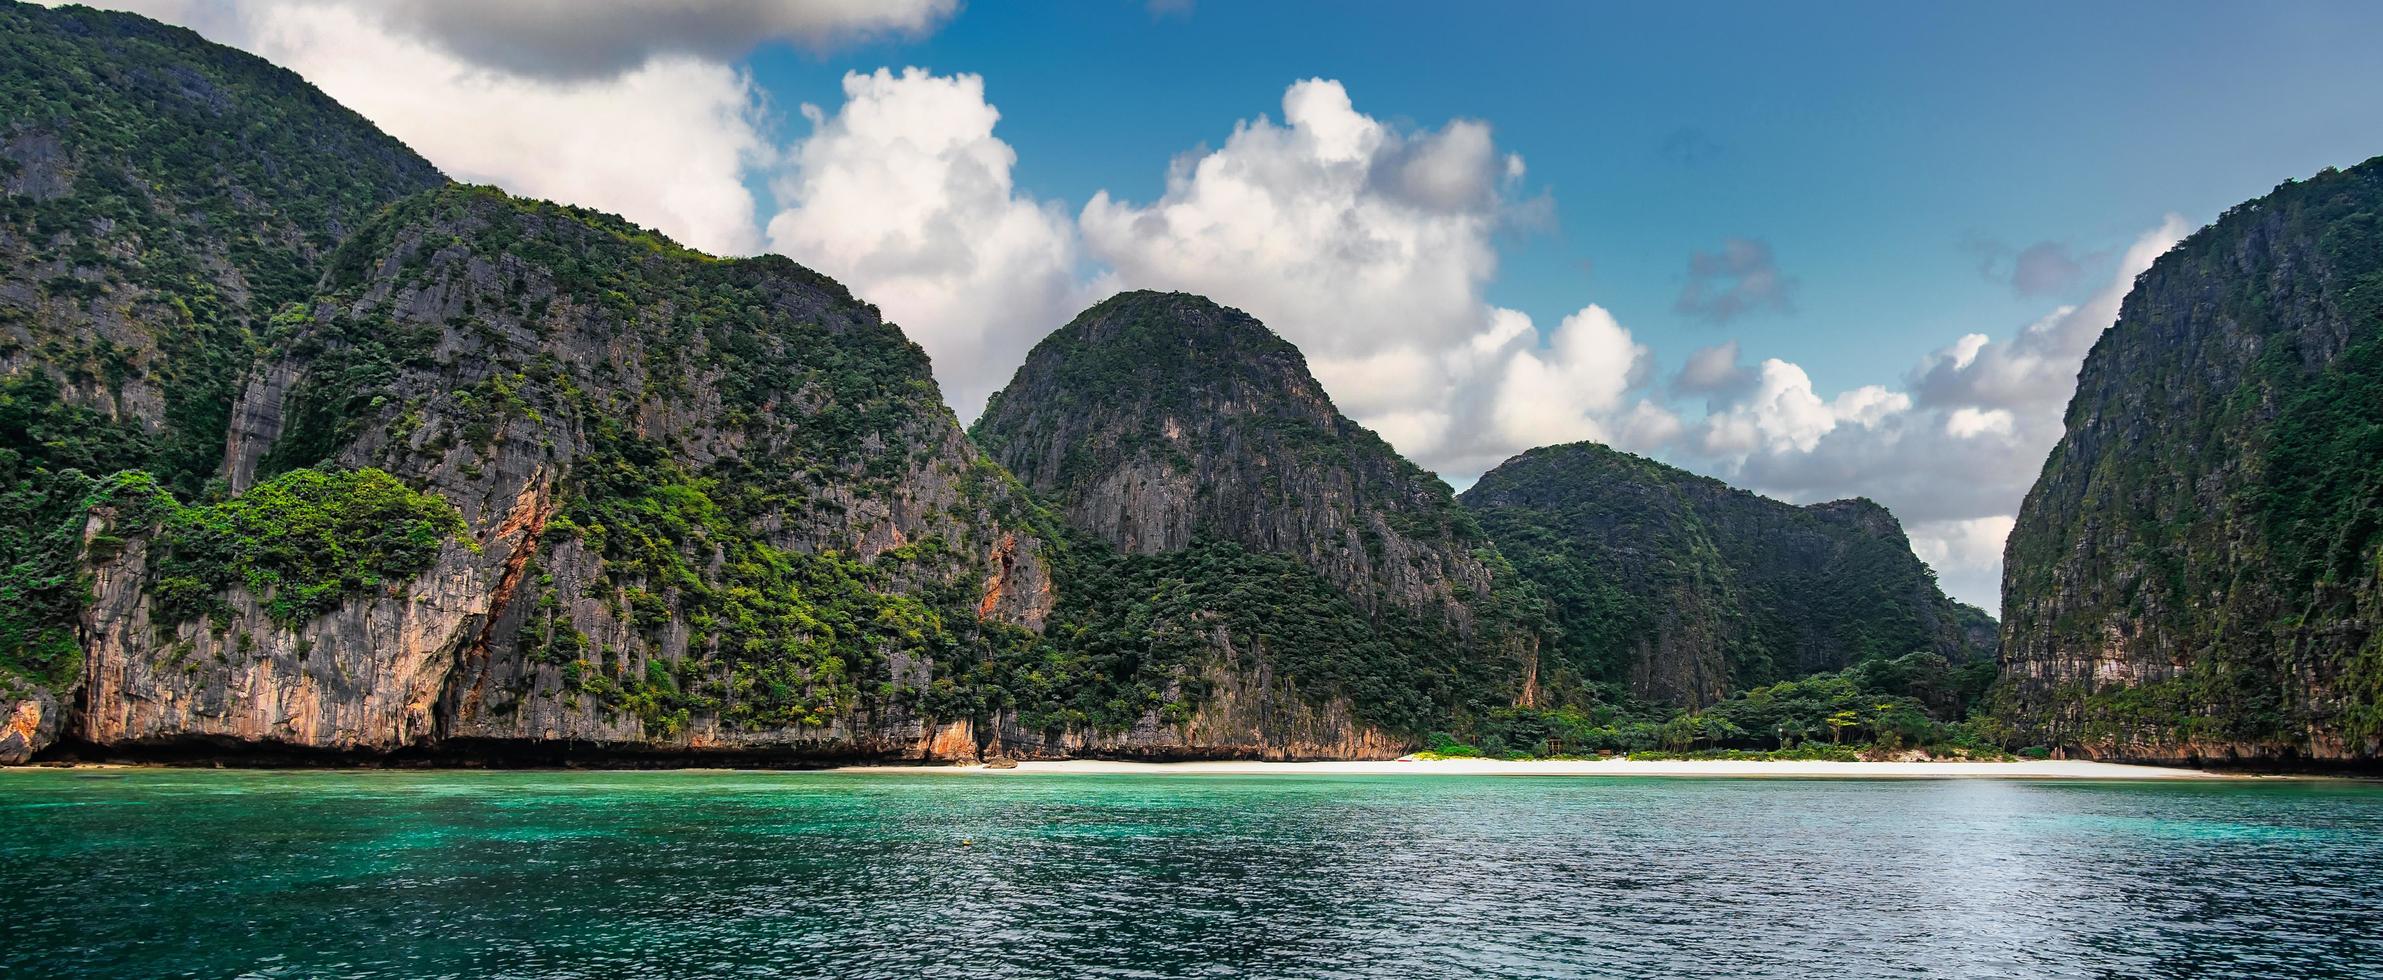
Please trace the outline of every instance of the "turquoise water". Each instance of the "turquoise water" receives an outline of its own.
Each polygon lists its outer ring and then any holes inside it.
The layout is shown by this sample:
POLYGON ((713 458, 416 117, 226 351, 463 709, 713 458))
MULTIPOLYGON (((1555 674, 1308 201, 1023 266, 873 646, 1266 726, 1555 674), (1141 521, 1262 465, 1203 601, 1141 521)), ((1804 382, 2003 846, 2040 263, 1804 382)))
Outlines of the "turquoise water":
POLYGON ((664 772, 15 771, 0 771, 0 976, 930 976, 2383 977, 2383 786, 2326 781, 2205 784, 1568 778, 664 772))

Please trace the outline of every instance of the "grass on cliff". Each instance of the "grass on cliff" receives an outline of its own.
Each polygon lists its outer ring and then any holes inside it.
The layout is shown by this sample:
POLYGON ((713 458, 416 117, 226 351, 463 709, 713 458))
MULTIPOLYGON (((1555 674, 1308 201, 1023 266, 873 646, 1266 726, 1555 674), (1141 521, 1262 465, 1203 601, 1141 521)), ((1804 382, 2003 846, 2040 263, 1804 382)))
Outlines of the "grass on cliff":
MULTIPOLYGON (((380 470, 294 471, 227 501, 183 506, 147 471, 130 470, 100 479, 69 469, 21 476, 0 492, 0 682, 70 687, 82 667, 77 624, 90 595, 87 564, 108 560, 134 535, 149 538, 149 584, 157 618, 166 624, 231 613, 223 595, 235 587, 248 589, 275 620, 292 627, 354 595, 414 576, 462 529, 461 517, 444 499, 412 490, 380 470), (95 507, 105 507, 114 518, 86 541, 86 522, 95 507)), ((14 454, 0 449, 0 463, 14 454)))
MULTIPOLYGON (((158 615, 174 623, 205 615, 221 619, 232 612, 223 595, 235 588, 246 589, 275 621, 294 627, 350 598, 411 579, 432 564, 441 550, 465 529, 460 514, 445 498, 414 490, 384 471, 369 468, 352 470, 301 469, 283 473, 223 502, 184 507, 154 489, 143 508, 156 525, 150 558, 151 596, 158 615)), ((135 506, 134 495, 142 490, 136 480, 118 484, 120 506, 135 506)))

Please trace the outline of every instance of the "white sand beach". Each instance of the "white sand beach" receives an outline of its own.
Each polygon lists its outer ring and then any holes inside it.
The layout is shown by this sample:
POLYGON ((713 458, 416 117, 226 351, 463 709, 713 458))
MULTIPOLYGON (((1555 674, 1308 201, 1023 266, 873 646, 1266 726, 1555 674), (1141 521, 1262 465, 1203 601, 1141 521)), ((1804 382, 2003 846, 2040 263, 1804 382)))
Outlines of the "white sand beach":
POLYGON ((2110 780, 2190 780, 2258 778, 2244 775, 2183 768, 2066 760, 1994 762, 1844 762, 1822 761, 1658 761, 1621 759, 1520 761, 1410 758, 1397 760, 1292 762, 1240 761, 1146 762, 1092 760, 1026 761, 1002 770, 978 766, 934 767, 853 767, 857 769, 901 768, 907 771, 941 771, 992 776, 1060 773, 1162 775, 1277 774, 1596 776, 1838 778, 1982 778, 2110 780))

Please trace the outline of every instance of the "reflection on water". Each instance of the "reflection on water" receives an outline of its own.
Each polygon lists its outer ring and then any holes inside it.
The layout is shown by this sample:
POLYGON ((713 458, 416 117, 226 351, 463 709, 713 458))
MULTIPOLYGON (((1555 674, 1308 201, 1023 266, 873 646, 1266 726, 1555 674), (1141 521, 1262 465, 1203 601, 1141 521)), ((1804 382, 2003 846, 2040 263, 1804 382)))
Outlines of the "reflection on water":
POLYGON ((993 976, 2307 977, 2383 976, 2383 786, 2335 782, 2176 784, 1445 777, 1140 776, 776 773, 65 772, 0 771, 0 975, 283 976, 993 976))

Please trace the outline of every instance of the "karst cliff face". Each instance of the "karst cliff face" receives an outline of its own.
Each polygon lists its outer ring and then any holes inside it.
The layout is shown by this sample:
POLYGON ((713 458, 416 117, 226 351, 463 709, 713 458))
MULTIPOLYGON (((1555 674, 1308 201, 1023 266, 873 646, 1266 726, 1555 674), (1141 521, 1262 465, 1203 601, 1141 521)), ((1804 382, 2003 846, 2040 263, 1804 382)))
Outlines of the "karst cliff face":
POLYGON ((2063 437, 2029 496, 2008 545, 2004 589, 2004 683, 1998 709, 2020 738, 2103 758, 2372 760, 2383 735, 2383 408, 2383 159, 2281 186, 2271 195, 2236 207, 2162 257, 2141 277, 2083 366, 2063 437))
MULTIPOLYGON (((1273 551, 1223 547, 1126 558, 1097 539, 1071 545, 1063 519, 969 441, 940 398, 922 351, 841 286, 781 258, 721 261, 614 217, 447 183, 417 157, 283 71, 133 16, 6 6, 0 226, 0 441, 0 763, 51 754, 244 753, 355 759, 974 758, 980 755, 1311 758, 1390 757, 1488 677, 1459 642, 1484 630, 1477 561, 1418 553, 1413 529, 1325 574, 1273 551)), ((1426 512, 1455 512, 1442 487, 1414 482, 1426 512)))
POLYGON ((1547 600, 1561 635, 1542 660, 1551 684, 1571 680, 1623 684, 1638 698, 1690 707, 1713 703, 1731 691, 1919 651, 1959 662, 1993 655, 1990 619, 1943 596, 1926 566, 1914 555, 1898 521, 1881 506, 1860 498, 1796 507, 1591 442, 1530 450, 1490 471, 1460 497, 1506 554, 1547 600))
POLYGON ((1192 661, 1229 662, 1234 676, 1267 678, 1315 705, 1348 706, 1361 721, 1409 736, 1454 711, 1533 698, 1537 605, 1443 482, 1397 455, 1384 441, 1338 413, 1294 347, 1244 313, 1183 293, 1129 292, 1104 301, 1039 343, 971 432, 982 445, 1090 540, 1118 553, 1106 573, 1129 583, 1124 594, 1155 586, 1189 600, 1123 617, 1136 630, 1209 632, 1198 624, 1224 624, 1192 661))
POLYGON ((73 425, 105 431, 110 438, 20 448, 19 466, 150 466, 191 490, 218 466, 225 410, 238 389, 253 335, 282 305, 307 296, 330 249, 383 204, 444 182, 426 161, 289 73, 256 58, 131 15, 10 5, 0 10, 0 198, 0 370, 17 411, 58 429, 73 425))
POLYGON ((0 760, 19 759, 62 732, 84 665, 75 621, 88 583, 79 562, 82 515, 96 479, 125 468, 147 471, 178 492, 195 495, 220 467, 228 412, 254 354, 254 338, 276 312, 309 294, 328 252, 384 203, 443 182, 429 163, 285 71, 187 32, 129 15, 0 3, 0 490, 0 760))
POLYGON ((781 748, 860 754, 922 753, 935 734, 924 705, 943 654, 988 646, 997 630, 1032 635, 1051 607, 1040 538, 993 515, 1027 510, 1012 486, 969 447, 929 379, 924 355, 839 286, 781 259, 723 261, 685 251, 618 220, 462 186, 402 201, 343 246, 309 310, 269 344, 287 353, 257 366, 234 412, 224 470, 236 501, 299 471, 379 471, 454 508, 461 525, 424 568, 302 617, 274 616, 254 589, 235 588, 206 615, 175 617, 161 607, 145 529, 102 514, 110 534, 136 543, 95 566, 99 588, 89 616, 85 738, 103 746, 204 736, 373 753, 426 744, 537 742, 694 751, 781 748))

